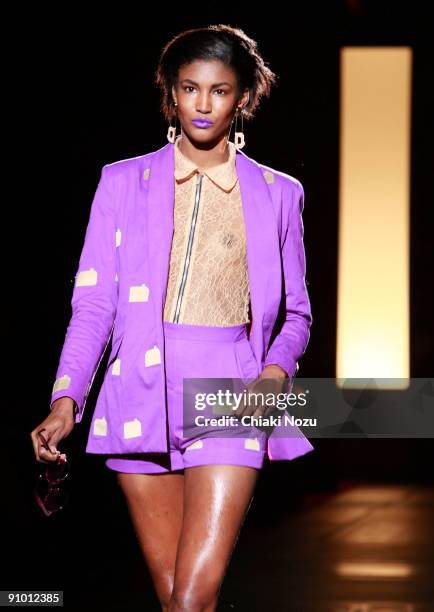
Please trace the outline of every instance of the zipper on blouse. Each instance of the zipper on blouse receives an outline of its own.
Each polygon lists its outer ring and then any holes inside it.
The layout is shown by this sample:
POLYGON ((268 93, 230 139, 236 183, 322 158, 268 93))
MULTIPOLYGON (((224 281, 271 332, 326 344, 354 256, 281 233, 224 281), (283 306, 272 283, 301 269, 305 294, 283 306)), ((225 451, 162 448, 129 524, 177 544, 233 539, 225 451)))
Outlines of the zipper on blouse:
POLYGON ((173 322, 178 323, 179 319, 181 306, 190 264, 193 243, 199 207, 202 185, 203 175, 198 174, 196 183, 195 202, 193 211, 186 256, 184 261, 184 265, 182 277, 177 300, 173 322))

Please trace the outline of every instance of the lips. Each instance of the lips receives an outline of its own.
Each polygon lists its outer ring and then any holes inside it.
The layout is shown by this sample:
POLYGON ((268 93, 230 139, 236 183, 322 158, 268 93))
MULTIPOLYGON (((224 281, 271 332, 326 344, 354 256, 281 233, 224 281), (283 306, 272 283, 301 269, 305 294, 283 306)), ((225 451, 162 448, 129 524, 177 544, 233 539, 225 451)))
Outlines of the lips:
POLYGON ((208 120, 196 119, 195 119, 191 121, 196 127, 203 128, 207 128, 209 127, 214 123, 208 120))

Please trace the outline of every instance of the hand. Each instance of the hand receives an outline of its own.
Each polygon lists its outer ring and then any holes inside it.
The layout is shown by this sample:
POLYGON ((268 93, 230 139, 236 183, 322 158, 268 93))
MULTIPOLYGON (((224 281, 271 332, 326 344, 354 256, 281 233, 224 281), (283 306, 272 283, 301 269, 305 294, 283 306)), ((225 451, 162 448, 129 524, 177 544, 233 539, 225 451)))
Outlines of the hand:
POLYGON ((30 435, 31 437, 36 459, 40 463, 56 462, 59 457, 65 458, 57 448, 57 444, 71 433, 75 423, 73 410, 75 403, 73 399, 68 397, 61 397, 54 402, 50 413, 45 420, 32 431, 30 435), (47 440, 50 450, 44 448, 43 441, 37 433, 42 430, 43 437, 47 440))
MULTIPOLYGON (((269 393, 275 395, 283 391, 285 381, 288 377, 286 371, 276 364, 270 364, 263 369, 258 379, 246 386, 249 393, 255 393, 270 397, 269 393)), ((247 415, 248 416, 252 415, 255 417, 261 416, 266 417, 274 413, 276 409, 275 403, 262 404, 253 397, 250 403, 245 404, 241 403, 238 410, 233 413, 239 417, 247 415)))
POLYGON ((265 378, 272 378, 280 380, 288 377, 287 372, 280 367, 276 364, 270 364, 264 368, 260 376, 260 379, 265 378))

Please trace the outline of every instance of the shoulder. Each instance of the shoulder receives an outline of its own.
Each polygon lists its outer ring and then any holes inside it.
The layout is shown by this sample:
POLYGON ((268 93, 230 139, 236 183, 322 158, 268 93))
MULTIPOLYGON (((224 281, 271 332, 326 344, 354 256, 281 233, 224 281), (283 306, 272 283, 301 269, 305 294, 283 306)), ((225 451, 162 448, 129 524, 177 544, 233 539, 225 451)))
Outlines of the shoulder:
POLYGON ((258 168, 262 175, 265 182, 269 187, 269 189, 272 194, 277 191, 284 196, 291 196, 293 199, 304 198, 304 190, 301 181, 292 175, 245 156, 252 163, 258 168))
POLYGON ((304 193, 304 190, 301 181, 295 177, 289 174, 271 167, 264 164, 258 164, 260 168, 266 183, 270 185, 277 185, 283 192, 298 195, 304 193))
POLYGON ((282 208, 282 214, 285 214, 284 209, 288 215, 296 211, 302 212, 304 208, 305 194, 301 181, 292 175, 258 162, 258 166, 268 187, 273 200, 277 197, 282 208))
POLYGON ((101 173, 101 177, 113 185, 119 184, 119 182, 132 179, 134 177, 143 169, 149 167, 153 155, 156 152, 154 151, 148 153, 133 157, 119 160, 105 164, 102 168, 101 173))
POLYGON ((110 202, 116 215, 122 214, 129 210, 129 204, 135 199, 126 197, 132 188, 147 185, 147 180, 143 182, 142 178, 148 178, 152 157, 156 151, 153 151, 148 153, 134 157, 117 160, 106 164, 101 167, 98 188, 99 192, 106 195, 105 201, 108 206, 110 202))
POLYGON ((289 226, 301 219, 304 208, 305 195, 303 186, 300 180, 294 176, 286 172, 279 170, 268 165, 249 158, 249 161, 255 165, 260 172, 267 186, 271 201, 278 225, 279 236, 285 235, 289 226))

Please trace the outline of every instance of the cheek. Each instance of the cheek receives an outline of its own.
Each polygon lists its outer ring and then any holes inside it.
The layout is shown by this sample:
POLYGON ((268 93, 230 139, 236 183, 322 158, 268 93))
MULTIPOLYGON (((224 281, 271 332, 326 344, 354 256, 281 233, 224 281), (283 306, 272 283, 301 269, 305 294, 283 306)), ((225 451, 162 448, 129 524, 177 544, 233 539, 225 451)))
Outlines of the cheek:
POLYGON ((185 99, 185 98, 180 99, 182 100, 178 99, 178 113, 181 114, 186 113, 184 112, 188 111, 191 106, 191 99, 190 101, 185 99))
POLYGON ((229 106, 230 107, 225 107, 224 111, 222 114, 222 115, 227 123, 230 123, 232 120, 234 116, 234 112, 233 107, 229 106))

